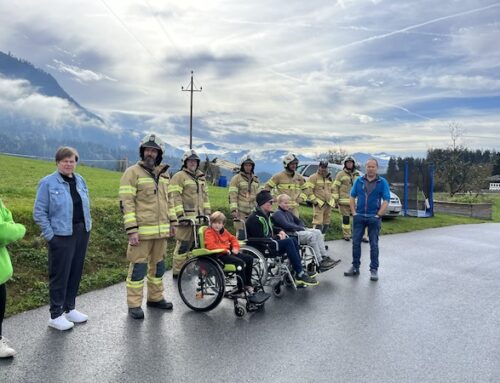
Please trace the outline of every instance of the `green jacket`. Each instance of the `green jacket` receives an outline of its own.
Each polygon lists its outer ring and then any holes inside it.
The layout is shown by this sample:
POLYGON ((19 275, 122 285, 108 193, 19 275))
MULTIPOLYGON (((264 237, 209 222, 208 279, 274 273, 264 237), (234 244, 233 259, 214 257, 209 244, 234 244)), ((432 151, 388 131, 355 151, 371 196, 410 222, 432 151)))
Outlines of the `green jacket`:
POLYGON ((6 248, 7 245, 24 237, 26 229, 22 224, 18 224, 14 222, 10 211, 6 208, 0 199, 0 284, 5 283, 12 275, 12 267, 7 249, 6 248))

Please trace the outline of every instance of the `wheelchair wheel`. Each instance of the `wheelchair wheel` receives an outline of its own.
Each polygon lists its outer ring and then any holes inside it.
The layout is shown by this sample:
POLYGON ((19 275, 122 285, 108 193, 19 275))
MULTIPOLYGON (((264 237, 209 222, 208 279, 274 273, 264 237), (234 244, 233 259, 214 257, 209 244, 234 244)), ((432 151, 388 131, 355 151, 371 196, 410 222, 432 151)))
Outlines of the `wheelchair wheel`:
POLYGON ((182 268, 179 274, 178 281, 178 287, 179 293, 184 303, 191 309, 195 311, 209 311, 216 307, 223 299, 225 288, 225 278, 222 270, 215 260, 205 256, 200 256, 187 261, 182 268))
POLYGON ((273 287, 273 292, 276 297, 280 297, 283 296, 284 292, 284 287, 282 282, 277 282, 273 287))
POLYGON ((240 250, 240 252, 246 254, 250 255, 254 257, 253 269, 252 274, 252 282, 254 286, 263 286, 267 280, 268 276, 267 270, 268 268, 266 259, 262 253, 258 250, 250 246, 243 246, 240 250))
POLYGON ((234 310, 235 315, 238 317, 243 317, 245 314, 245 308, 243 306, 239 305, 235 305, 234 310))

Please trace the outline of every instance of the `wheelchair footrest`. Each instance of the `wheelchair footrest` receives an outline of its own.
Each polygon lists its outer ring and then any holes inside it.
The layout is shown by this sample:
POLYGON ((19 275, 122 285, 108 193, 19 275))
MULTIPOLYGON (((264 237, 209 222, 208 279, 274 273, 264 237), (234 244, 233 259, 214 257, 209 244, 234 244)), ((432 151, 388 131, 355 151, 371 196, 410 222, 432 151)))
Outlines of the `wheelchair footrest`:
POLYGON ((260 305, 261 304, 265 303, 270 297, 270 294, 266 293, 262 291, 260 291, 248 297, 249 302, 260 305))

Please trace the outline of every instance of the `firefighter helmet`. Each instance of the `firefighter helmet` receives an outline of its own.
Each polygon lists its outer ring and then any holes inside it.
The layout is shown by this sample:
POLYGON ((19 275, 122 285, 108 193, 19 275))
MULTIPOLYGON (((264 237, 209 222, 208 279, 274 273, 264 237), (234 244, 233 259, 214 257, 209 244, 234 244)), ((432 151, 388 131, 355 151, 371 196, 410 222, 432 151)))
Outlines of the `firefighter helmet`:
POLYGON ((349 155, 350 156, 345 157, 343 161, 343 165, 345 169, 346 162, 350 162, 349 161, 353 162, 353 168, 356 168, 357 164, 355 159, 354 157, 349 155))
POLYGON ((244 164, 249 163, 252 165, 252 173, 254 172, 255 164, 250 155, 244 155, 240 160, 240 171, 244 171, 244 164))
POLYGON ((141 160, 144 160, 144 152, 145 148, 153 148, 157 150, 158 151, 158 155, 156 159, 155 164, 156 166, 160 164, 162 160, 162 158, 164 151, 164 144, 162 140, 157 136, 154 134, 149 134, 151 135, 146 135, 141 141, 140 150, 139 148, 141 160))
POLYGON ((329 162, 326 160, 322 159, 320 160, 319 161, 319 167, 326 168, 328 167, 329 162))
POLYGON ((292 162, 296 162, 298 165, 299 160, 297 156, 293 153, 288 153, 287 155, 283 157, 283 164, 285 168, 289 168, 288 167, 292 162))
POLYGON ((200 158, 196 152, 195 150, 191 149, 184 152, 182 159, 183 168, 184 167, 186 167, 186 164, 187 160, 196 160, 197 162, 197 167, 199 166, 200 162, 200 158))

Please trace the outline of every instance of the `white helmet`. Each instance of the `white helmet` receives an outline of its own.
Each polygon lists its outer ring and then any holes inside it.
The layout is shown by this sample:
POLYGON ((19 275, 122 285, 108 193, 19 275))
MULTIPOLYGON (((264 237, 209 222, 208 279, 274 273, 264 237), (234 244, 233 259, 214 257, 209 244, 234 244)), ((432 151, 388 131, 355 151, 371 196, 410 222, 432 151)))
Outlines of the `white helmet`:
POLYGON ((200 158, 196 152, 195 150, 191 149, 184 152, 182 159, 183 168, 184 167, 186 167, 186 161, 190 159, 196 160, 197 162, 197 166, 199 166, 200 162, 200 158))
POLYGON ((356 168, 357 165, 356 160, 354 157, 349 155, 350 156, 345 157, 342 163, 343 163, 344 168, 346 164, 346 162, 350 161, 353 162, 353 168, 356 168))
POLYGON ((144 152, 145 148, 153 148, 157 150, 158 150, 158 155, 156 159, 155 164, 156 166, 160 164, 162 160, 162 156, 164 152, 164 143, 159 137, 154 134, 149 134, 151 135, 147 135, 141 140, 140 151, 140 156, 143 161, 144 159, 144 152))
POLYGON ((252 166, 252 172, 253 172, 255 167, 255 163, 252 159, 250 155, 245 155, 241 157, 240 162, 240 171, 244 171, 244 164, 246 163, 250 163, 252 166))
POLYGON ((292 162, 297 162, 298 165, 299 160, 297 156, 293 153, 288 153, 287 155, 283 157, 283 164, 286 169, 292 162))

